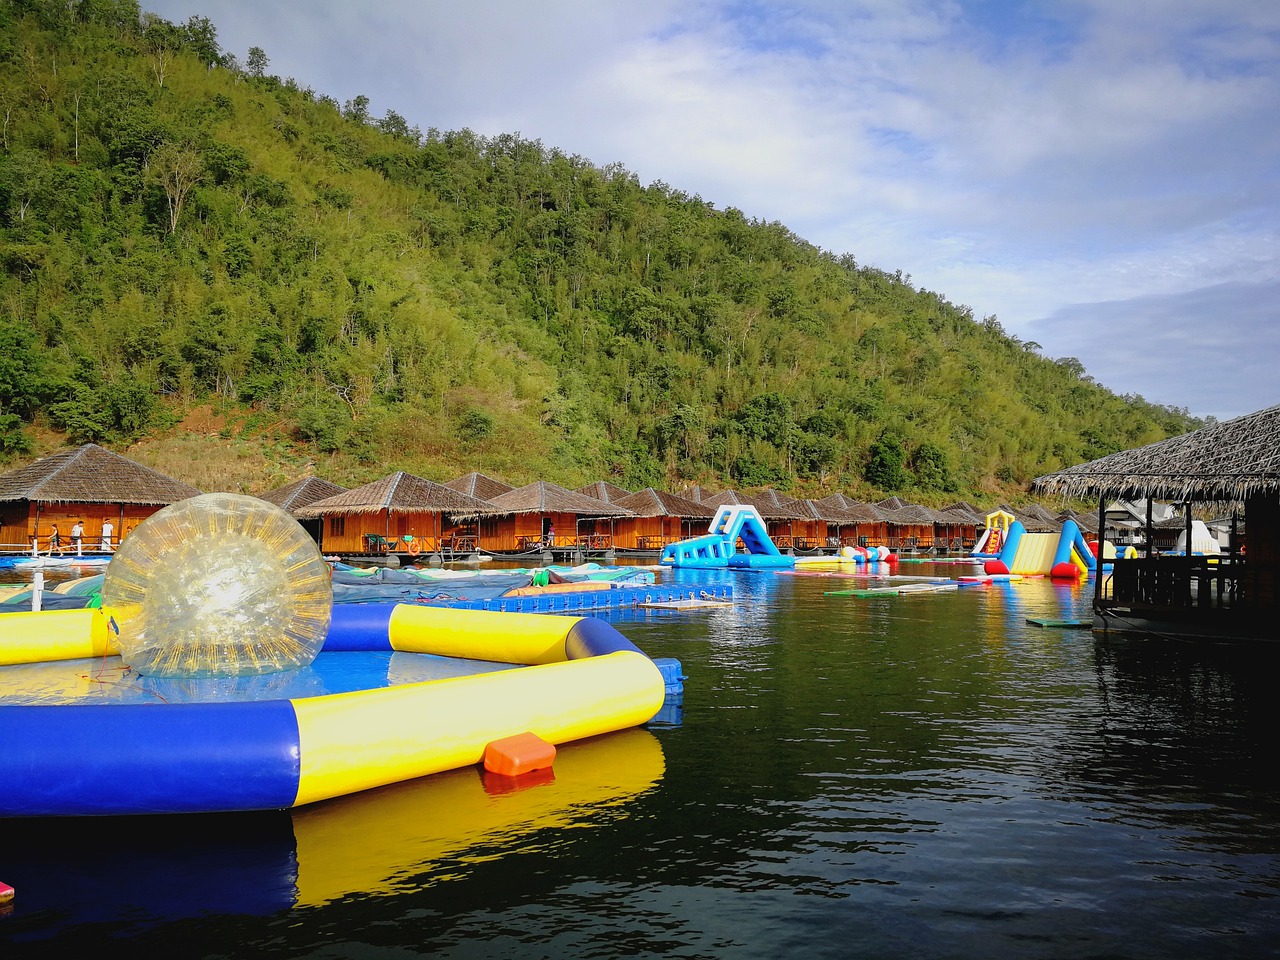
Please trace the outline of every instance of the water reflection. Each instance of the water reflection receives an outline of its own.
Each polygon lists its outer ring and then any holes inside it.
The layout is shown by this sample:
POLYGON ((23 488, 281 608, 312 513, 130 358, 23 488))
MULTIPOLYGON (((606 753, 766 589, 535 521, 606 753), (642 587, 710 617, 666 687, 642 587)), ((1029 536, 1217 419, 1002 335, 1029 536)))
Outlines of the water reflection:
MULTIPOLYGON (((114 916, 157 917, 154 937, 110 927, 139 946, 170 949, 198 940, 208 956, 388 955, 466 957, 1266 957, 1280 944, 1280 815, 1272 784, 1277 726, 1270 685, 1277 665, 1275 652, 1096 640, 1090 631, 1033 626, 1028 618, 1071 620, 1088 615, 1091 587, 1032 580, 894 597, 828 596, 823 578, 714 571, 678 574, 686 582, 732 583, 735 606, 694 611, 616 610, 604 615, 649 654, 680 659, 687 677, 680 725, 649 732, 637 759, 597 741, 620 765, 580 795, 553 795, 569 778, 565 747, 551 782, 510 797, 486 793, 473 770, 336 801, 289 817, 281 850, 264 840, 236 881, 263 892, 261 912, 192 913, 111 892, 110 912, 82 902, 87 928, 75 927, 71 911, 53 921, 59 945, 79 946, 114 916), (292 884, 275 912, 268 908, 283 876, 292 884), (657 773, 641 758, 657 747, 657 773)), ((54 852, 78 870, 88 854, 68 842, 54 852)), ((26 913, 15 918, 29 936, 50 936, 26 913)), ((149 821, 127 833, 136 845, 153 830, 149 821)), ((912 572, 953 576, 956 568, 921 566, 912 572)), ((0 878, 19 880, 0 858, 0 878)), ((5 823, 3 842, 23 836, 5 823)))

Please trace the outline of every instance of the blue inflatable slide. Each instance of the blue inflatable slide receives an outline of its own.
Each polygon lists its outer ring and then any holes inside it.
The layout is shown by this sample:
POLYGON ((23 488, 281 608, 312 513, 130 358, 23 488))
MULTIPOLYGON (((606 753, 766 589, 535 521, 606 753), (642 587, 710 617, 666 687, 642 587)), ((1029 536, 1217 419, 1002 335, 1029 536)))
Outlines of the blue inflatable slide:
POLYGON ((708 534, 667 545, 662 552, 659 563, 680 567, 709 568, 778 568, 795 566, 795 556, 782 554, 770 537, 763 519, 754 506, 735 504, 720 507, 710 525, 708 534), (740 540, 746 552, 738 552, 737 544, 740 540))

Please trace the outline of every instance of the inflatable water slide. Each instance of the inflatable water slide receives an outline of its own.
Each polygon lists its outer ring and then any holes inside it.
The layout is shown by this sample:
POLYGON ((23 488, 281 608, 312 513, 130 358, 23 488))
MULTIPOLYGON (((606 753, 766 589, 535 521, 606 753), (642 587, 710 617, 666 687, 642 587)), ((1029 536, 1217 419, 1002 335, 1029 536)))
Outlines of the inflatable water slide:
POLYGON ((1077 524, 1072 520, 1066 520, 1059 533, 1028 533, 1020 521, 1014 520, 1009 526, 998 557, 986 560, 983 568, 989 574, 1048 575, 1057 579, 1076 579, 1096 570, 1096 561, 1093 551, 1086 542, 1077 524))
POLYGON ((795 557, 782 554, 767 532, 766 524, 756 508, 748 505, 735 504, 721 506, 711 522, 708 534, 667 545, 660 557, 661 564, 679 567, 710 568, 775 568, 795 566, 795 557), (740 539, 746 552, 738 553, 736 545, 740 539))

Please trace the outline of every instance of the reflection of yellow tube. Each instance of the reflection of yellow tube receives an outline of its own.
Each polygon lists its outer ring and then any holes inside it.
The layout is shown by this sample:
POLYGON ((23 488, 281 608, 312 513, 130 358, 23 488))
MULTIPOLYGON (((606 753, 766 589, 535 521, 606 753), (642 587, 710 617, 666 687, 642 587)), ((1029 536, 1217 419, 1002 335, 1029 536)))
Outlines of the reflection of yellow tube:
POLYGON ((664 773, 665 762, 659 741, 646 730, 635 728, 560 747, 554 767, 554 780, 507 793, 487 794, 480 773, 473 766, 342 798, 293 811, 298 865, 298 906, 316 906, 357 892, 366 897, 424 887, 424 865, 450 857, 463 862, 483 856, 476 847, 522 836, 538 830, 572 827, 605 808, 625 803, 655 786, 664 773))
POLYGON ((98 609, 78 609, 0 614, 0 628, 4 641, 0 646, 0 666, 48 661, 91 658, 118 653, 115 644, 110 641, 107 617, 98 609))
POLYGON ((532 732, 553 745, 645 723, 661 708, 665 691, 658 668, 639 651, 621 651, 586 659, 396 687, 293 700, 299 731, 301 766, 295 806, 480 762, 487 743, 520 732, 532 732))

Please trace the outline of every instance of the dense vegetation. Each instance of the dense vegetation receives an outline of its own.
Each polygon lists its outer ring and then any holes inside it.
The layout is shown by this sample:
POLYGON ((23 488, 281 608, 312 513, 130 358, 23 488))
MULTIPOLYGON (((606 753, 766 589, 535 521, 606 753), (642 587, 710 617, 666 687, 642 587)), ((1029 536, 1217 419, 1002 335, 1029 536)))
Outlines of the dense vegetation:
POLYGON ((1193 428, 1188 412, 1113 394, 1092 380, 1075 358, 1055 359, 906 278, 814 247, 784 228, 660 183, 644 186, 620 164, 599 165, 518 136, 420 130, 395 113, 374 119, 364 96, 343 104, 270 74, 267 55, 254 47, 242 63, 220 49, 214 25, 200 17, 179 26, 140 11, 135 0, 0 0, 0 457, 27 455, 36 429, 54 428, 72 442, 124 443, 164 435, 193 404, 211 404, 282 457, 327 456, 333 480, 367 480, 401 468, 440 480, 479 468, 517 484, 541 477, 574 486, 604 477, 629 488, 700 483, 817 492, 914 492, 920 500, 1017 487, 1036 474, 1193 428))

